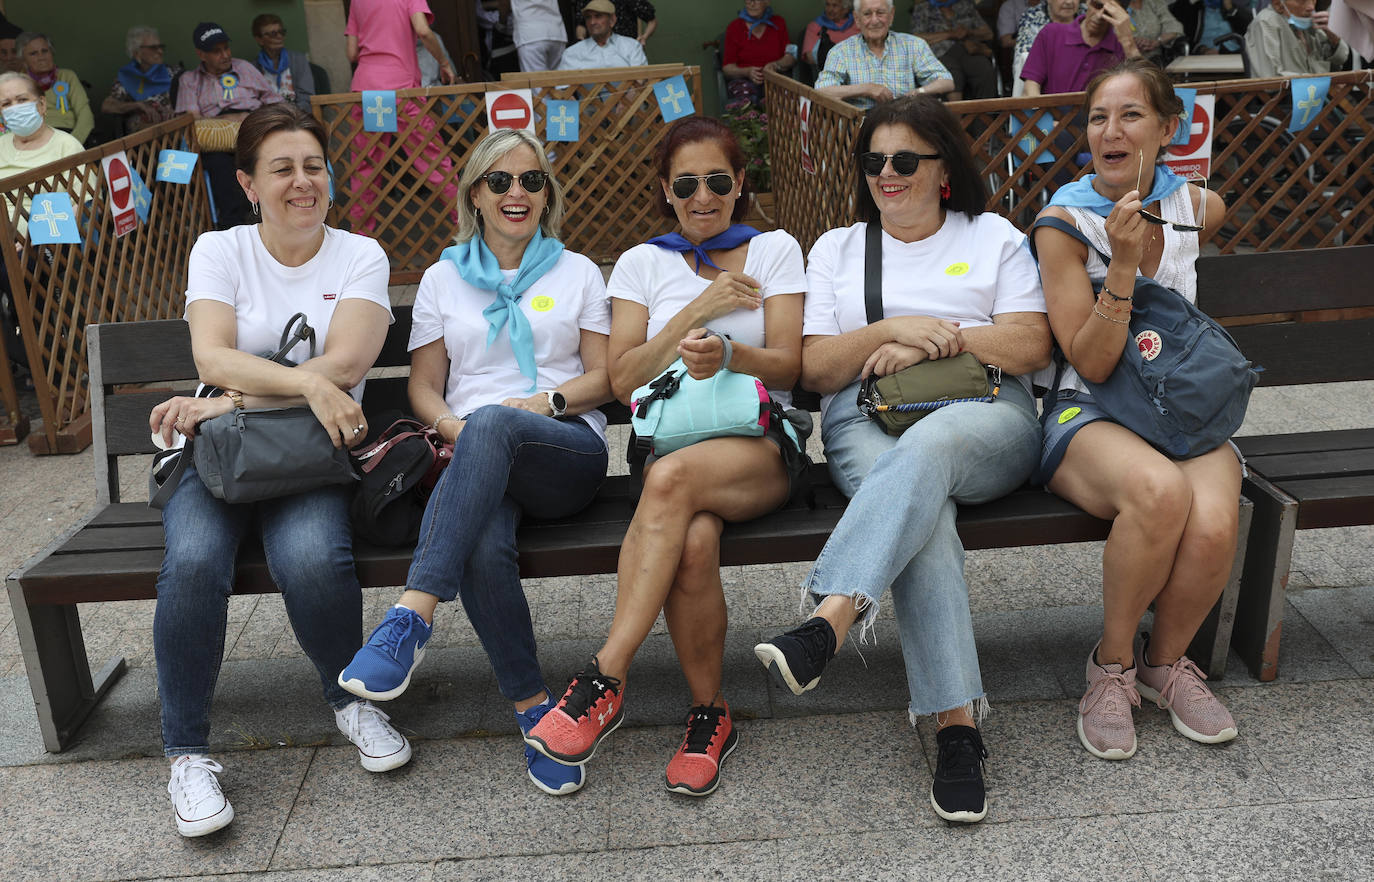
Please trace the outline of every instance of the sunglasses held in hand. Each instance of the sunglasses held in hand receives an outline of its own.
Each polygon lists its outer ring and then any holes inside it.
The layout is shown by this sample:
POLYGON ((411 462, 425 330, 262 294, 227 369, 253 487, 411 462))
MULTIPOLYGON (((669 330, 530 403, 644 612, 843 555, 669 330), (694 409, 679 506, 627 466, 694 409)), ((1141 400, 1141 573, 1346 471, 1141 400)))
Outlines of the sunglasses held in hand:
MULTIPOLYGON (((1138 212, 1143 219, 1150 223, 1161 226, 1170 225, 1174 230, 1182 232, 1198 232, 1205 229, 1207 182, 1206 178, 1200 175, 1190 175, 1184 180, 1199 187, 1201 191, 1200 203, 1201 209, 1198 225, 1191 225, 1178 222, 1171 222, 1142 208, 1138 212)), ((1143 150, 1139 152, 1140 163, 1135 191, 1140 192, 1143 175, 1143 150)))

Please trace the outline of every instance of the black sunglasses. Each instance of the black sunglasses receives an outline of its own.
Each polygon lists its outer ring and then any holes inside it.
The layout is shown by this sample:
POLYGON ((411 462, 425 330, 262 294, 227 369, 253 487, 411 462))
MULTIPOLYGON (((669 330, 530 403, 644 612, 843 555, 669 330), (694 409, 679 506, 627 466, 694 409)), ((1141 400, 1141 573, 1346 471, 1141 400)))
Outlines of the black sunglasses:
MULTIPOLYGON (((1200 175, 1188 175, 1185 182, 1197 185, 1202 192, 1200 202, 1201 210, 1197 225, 1186 224, 1181 222, 1171 222, 1142 208, 1138 210, 1139 215, 1149 223, 1160 226, 1170 225, 1175 231, 1186 232, 1199 232, 1205 229, 1207 179, 1200 175)), ((1140 153, 1140 165, 1136 187, 1137 192, 1139 192, 1143 177, 1143 149, 1140 153)))
POLYGON ((862 170, 866 176, 875 177, 881 174, 888 160, 891 160, 893 170, 897 175, 905 177, 913 175, 917 171, 920 161, 924 159, 934 160, 940 158, 940 154, 922 154, 911 151, 902 151, 895 154, 884 154, 876 152, 867 152, 860 154, 859 159, 862 170))
MULTIPOLYGON (((491 171, 479 177, 480 181, 485 181, 490 192, 496 195, 505 194, 510 188, 515 177, 506 171, 491 171)), ((541 170, 529 170, 518 175, 519 181, 523 190, 528 193, 537 193, 543 189, 548 179, 548 174, 541 170)))
POLYGON ((697 191, 699 187, 699 182, 705 181, 709 190, 719 196, 728 196, 733 190, 736 184, 733 178, 729 173, 719 172, 707 175, 685 175, 674 179, 671 185, 671 190, 676 197, 683 200, 691 198, 697 191))
POLYGON ((165 50, 165 44, 161 43, 157 43, 155 44, 145 44, 140 46, 139 48, 144 50, 161 51, 165 50))

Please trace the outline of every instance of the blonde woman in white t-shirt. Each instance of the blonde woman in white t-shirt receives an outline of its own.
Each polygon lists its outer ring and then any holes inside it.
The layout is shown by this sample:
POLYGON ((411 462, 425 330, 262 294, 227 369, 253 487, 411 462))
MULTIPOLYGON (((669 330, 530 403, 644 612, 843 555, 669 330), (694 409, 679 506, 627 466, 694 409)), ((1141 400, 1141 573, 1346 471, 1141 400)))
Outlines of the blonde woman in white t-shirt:
MULTIPOLYGON (((459 180, 458 239, 422 277, 413 311, 409 392, 413 412, 455 444, 452 458, 427 503, 405 591, 338 679, 341 687, 374 701, 396 698, 407 688, 435 626, 437 604, 459 598, 492 664, 500 693, 512 703, 519 729, 528 731, 552 706, 536 651, 529 608, 521 585, 515 535, 521 517, 558 518, 573 515, 592 501, 605 476, 608 462, 604 415, 596 409, 611 398, 605 363, 610 323, 601 271, 590 259, 565 249, 557 239, 565 201, 541 143, 524 129, 492 132, 471 151, 459 180)), ((528 778, 544 793, 566 796, 584 786, 583 769, 552 761, 523 746, 528 778)))
POLYGON ((860 223, 823 234, 810 252, 802 384, 824 394, 822 434, 832 478, 851 500, 803 586, 804 598, 816 604, 812 619, 754 648, 759 660, 798 696, 817 685, 828 661, 852 629, 870 630, 889 585, 907 674, 910 720, 933 714, 936 745, 930 803, 946 821, 972 823, 985 817, 984 746, 977 722, 986 704, 963 571, 964 551, 956 526, 957 505, 985 502, 1015 490, 1031 474, 1041 437, 1027 375, 1049 363, 1050 337, 1038 275, 1019 229, 994 212, 985 211, 987 190, 956 117, 935 98, 909 95, 869 111, 855 147, 861 173, 855 195, 860 223), (858 409, 860 379, 956 355, 965 350, 1001 371, 1000 393, 994 402, 959 402, 935 410, 894 438, 858 409), (865 248, 873 224, 880 225, 883 317, 869 323, 865 306, 865 248))
MULTIPOLYGON (((739 741, 721 683, 727 616, 720 570, 719 541, 724 524, 758 517, 781 506, 804 479, 805 454, 784 434, 780 407, 765 437, 708 439, 650 461, 644 468, 643 491, 620 553, 616 610, 607 641, 526 741, 560 763, 586 763, 601 740, 623 720, 622 699, 630 662, 662 612, 692 695, 685 736, 665 771, 669 791, 703 797, 717 789, 721 764, 739 741)), ((612 301, 611 382, 622 402, 681 357, 693 377, 708 377, 724 367, 760 378, 776 401, 787 403, 800 369, 802 304, 805 280, 799 246, 787 232, 763 233, 735 222, 744 214, 744 158, 734 134, 716 119, 690 118, 673 123, 657 151, 662 215, 676 221, 680 231, 652 239, 621 256, 607 289, 612 301), (731 337, 730 350, 708 330, 731 337)))
MULTIPOLYGON (((242 122, 237 149, 238 180, 262 222, 201 235, 190 255, 186 315, 200 380, 227 391, 216 398, 175 397, 153 408, 149 427, 169 446, 178 434, 193 436, 199 423, 241 406, 308 405, 338 446, 353 444, 365 436, 366 424, 360 405, 363 377, 379 354, 391 317, 387 290, 389 263, 376 241, 325 226, 328 203, 327 137, 320 123, 293 104, 276 104, 255 111, 242 122), (298 367, 277 364, 259 355, 276 349, 285 323, 300 311, 317 333, 319 352, 312 359, 305 342, 288 354, 298 367)), ((181 834, 196 837, 224 827, 235 816, 215 777, 223 768, 209 757, 211 701, 225 645, 228 599, 234 590, 237 548, 251 533, 260 538, 270 575, 281 591, 294 634, 316 668, 339 729, 358 747, 363 767, 377 773, 405 764, 412 754, 408 741, 388 725, 386 715, 340 688, 335 679, 359 645, 362 626, 361 590, 355 573, 349 518, 351 487, 337 485, 256 503, 231 504, 212 496, 192 465, 187 468, 162 512, 167 548, 157 584, 154 636, 165 755, 173 760, 169 790, 181 834)))

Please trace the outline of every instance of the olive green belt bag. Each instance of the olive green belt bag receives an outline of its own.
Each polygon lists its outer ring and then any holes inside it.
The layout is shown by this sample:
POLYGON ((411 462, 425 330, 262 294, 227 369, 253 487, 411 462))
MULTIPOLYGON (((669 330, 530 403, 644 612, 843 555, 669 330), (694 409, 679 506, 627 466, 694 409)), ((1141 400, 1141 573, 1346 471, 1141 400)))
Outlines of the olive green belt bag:
POLYGON ((870 376, 861 383, 857 404, 861 413, 880 423, 889 435, 899 435, 924 416, 944 406, 965 402, 993 402, 1000 389, 1000 370, 994 367, 984 367, 970 351, 952 357, 925 361, 883 377, 870 376))

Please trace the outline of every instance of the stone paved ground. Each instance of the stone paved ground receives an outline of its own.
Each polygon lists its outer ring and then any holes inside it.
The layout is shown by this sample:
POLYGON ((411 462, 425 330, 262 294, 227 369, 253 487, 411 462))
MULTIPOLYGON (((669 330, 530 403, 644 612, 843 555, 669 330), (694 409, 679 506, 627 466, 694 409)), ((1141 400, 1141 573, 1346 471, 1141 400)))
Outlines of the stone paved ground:
MULTIPOLYGON (((679 738, 686 691, 662 626, 640 655, 629 697, 628 722, 593 761, 585 791, 558 801, 536 792, 525 779, 514 724, 462 613, 445 610, 434 651, 407 694, 387 709, 417 744, 414 762, 391 775, 368 775, 332 724, 275 596, 233 598, 213 733, 238 818, 226 832, 192 842, 175 835, 166 797, 151 646, 152 602, 86 605, 80 610, 92 660, 123 653, 131 665, 69 751, 53 756, 42 751, 9 607, 0 604, 0 873, 13 880, 107 880, 204 877, 220 880, 449 880, 499 878, 878 878, 1367 879, 1374 875, 1374 760, 1362 747, 1374 733, 1374 529, 1300 532, 1289 593, 1279 681, 1259 685, 1234 656, 1219 689, 1240 723, 1239 739, 1210 749, 1176 736, 1165 713, 1148 705, 1137 713, 1141 752, 1126 764, 1098 762, 1081 749, 1072 730, 1083 659, 1099 624, 1098 544, 970 553, 968 567, 985 682, 994 708, 986 723, 991 811, 987 822, 969 830, 944 827, 926 804, 934 745, 929 725, 907 726, 901 658, 890 616, 883 615, 873 648, 843 652, 820 687, 800 700, 769 685, 749 648, 795 620, 801 565, 730 568, 724 573, 732 620, 725 675, 743 737, 718 793, 703 801, 663 792, 661 770, 679 738)), ((8 573, 77 519, 93 499, 90 454, 40 458, 13 446, 0 449, 0 568, 8 573)), ((534 580, 527 585, 547 674, 562 683, 603 637, 615 602, 612 577, 534 580)), ((1374 383, 1257 391, 1245 433, 1370 426, 1374 383)), ((126 464, 125 498, 140 498, 146 471, 137 461, 126 464)), ((368 623, 394 598, 394 588, 366 592, 368 623)))

